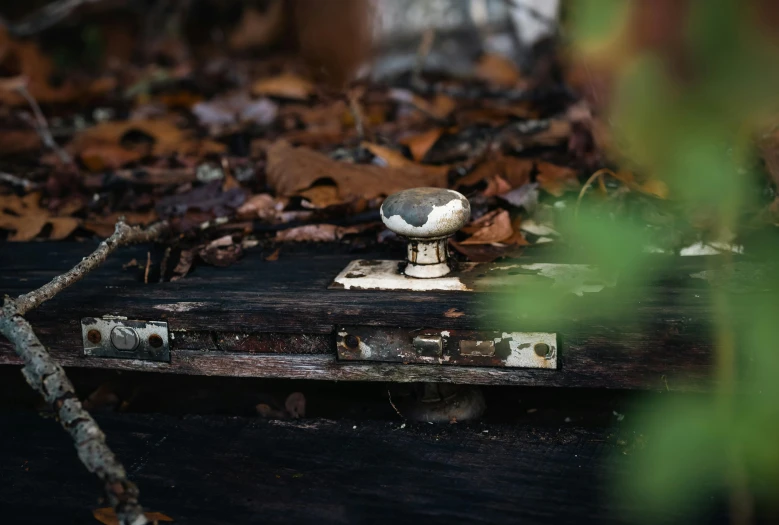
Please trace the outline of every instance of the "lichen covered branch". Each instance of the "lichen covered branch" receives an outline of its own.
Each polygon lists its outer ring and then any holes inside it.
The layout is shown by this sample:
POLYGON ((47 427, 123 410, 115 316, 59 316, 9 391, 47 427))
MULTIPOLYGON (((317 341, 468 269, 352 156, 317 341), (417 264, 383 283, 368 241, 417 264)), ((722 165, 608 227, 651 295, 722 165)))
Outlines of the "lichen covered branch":
POLYGON ((138 488, 127 477, 125 469, 105 442, 105 436, 89 413, 84 409, 62 367, 57 364, 39 340, 32 327, 23 315, 81 279, 98 266, 114 251, 120 246, 138 242, 148 242, 156 239, 167 229, 167 223, 159 223, 147 229, 129 226, 120 220, 111 236, 100 244, 98 248, 69 271, 36 290, 14 299, 6 297, 0 315, 0 333, 12 342, 18 355, 24 363, 22 371, 27 381, 55 411, 62 426, 68 431, 75 443, 78 455, 82 463, 103 482, 108 502, 114 509, 121 525, 140 525, 148 523, 138 500, 138 488))
POLYGON ((52 281, 33 291, 18 297, 15 302, 18 314, 23 315, 44 302, 52 298, 58 293, 83 278, 91 271, 100 265, 114 251, 121 246, 135 243, 148 242, 157 239, 167 227, 167 222, 160 222, 146 229, 142 229, 138 227, 132 227, 120 220, 117 224, 114 232, 109 238, 102 242, 94 252, 85 258, 69 271, 56 277, 52 281))
POLYGON ((126 471, 105 442, 105 436, 89 413, 84 409, 76 396, 74 388, 62 368, 52 358, 39 340, 31 326, 16 310, 14 300, 6 298, 0 318, 0 332, 14 344, 16 353, 24 362, 22 372, 30 386, 41 394, 47 403, 53 407, 61 424, 74 440, 79 458, 89 471, 97 475, 104 485, 109 504, 114 508, 121 524, 140 525, 148 522, 138 501, 138 488, 127 478, 126 471))

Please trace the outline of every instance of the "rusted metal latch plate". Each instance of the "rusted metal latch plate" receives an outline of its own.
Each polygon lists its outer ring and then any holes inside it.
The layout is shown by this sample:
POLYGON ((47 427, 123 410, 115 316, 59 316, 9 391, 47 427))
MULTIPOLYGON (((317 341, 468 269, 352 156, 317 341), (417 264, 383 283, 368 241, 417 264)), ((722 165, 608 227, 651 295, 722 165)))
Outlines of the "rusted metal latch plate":
POLYGON ((553 333, 417 329, 353 326, 344 326, 337 332, 337 352, 340 361, 369 361, 448 365, 531 368, 556 369, 558 353, 557 335, 553 333))
POLYGON ((170 362, 170 352, 168 328, 167 322, 130 320, 111 318, 83 318, 81 322, 84 356, 118 358, 140 360, 170 362))

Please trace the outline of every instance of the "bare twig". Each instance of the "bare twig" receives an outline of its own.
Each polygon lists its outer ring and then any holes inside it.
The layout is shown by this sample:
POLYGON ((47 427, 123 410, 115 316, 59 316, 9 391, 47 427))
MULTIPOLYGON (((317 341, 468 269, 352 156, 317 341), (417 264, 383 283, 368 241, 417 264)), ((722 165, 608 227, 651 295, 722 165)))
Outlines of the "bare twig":
POLYGON ((20 36, 24 37, 36 34, 52 26, 66 18, 71 13, 76 9, 82 5, 99 2, 103 0, 60 0, 51 3, 43 7, 32 13, 19 22, 12 23, 2 20, 1 22, 7 26, 9 33, 15 36, 20 36))
POLYGON ((596 179, 602 181, 604 175, 610 175, 616 178, 616 176, 613 171, 606 168, 598 170, 590 176, 581 189, 576 201, 575 210, 575 216, 578 216, 578 214, 581 202, 586 192, 592 185, 596 179))
POLYGON ((66 152, 57 144, 52 135, 47 121, 37 102, 25 85, 19 85, 16 90, 28 103, 33 112, 35 119, 35 127, 44 145, 56 153, 64 164, 73 164, 73 161, 69 154, 66 152))
POLYGON ((365 119, 360 100, 364 93, 364 90, 360 88, 356 88, 351 90, 347 93, 347 97, 349 105, 349 108, 355 122, 355 126, 360 140, 365 140, 367 131, 365 124, 365 119))
POLYGON ((22 188, 25 192, 29 191, 38 187, 39 185, 27 179, 22 178, 9 173, 4 172, 0 172, 0 182, 6 183, 12 186, 16 186, 22 188))
POLYGON ((56 363, 40 341, 23 314, 36 307, 79 280, 105 260, 108 255, 121 245, 154 240, 161 235, 167 225, 163 222, 144 230, 129 226, 121 220, 117 224, 114 233, 91 254, 70 270, 37 290, 21 296, 15 300, 6 296, 0 315, 0 333, 13 343, 17 354, 24 362, 22 373, 27 381, 56 412, 61 424, 74 440, 79 457, 83 464, 103 482, 107 498, 122 525, 141 525, 149 523, 138 500, 138 489, 127 477, 126 471, 106 443, 105 436, 89 413, 85 410, 75 394, 75 390, 61 366, 56 363))
POLYGON ((120 246, 129 244, 152 241, 159 237, 167 227, 167 222, 161 222, 144 229, 129 226, 120 220, 117 224, 114 232, 109 238, 102 242, 92 254, 86 257, 68 272, 56 277, 45 285, 16 299, 16 305, 19 315, 23 315, 27 312, 53 297, 58 293, 83 278, 92 270, 98 266, 114 251, 120 246))
POLYGON ((392 400, 390 391, 388 389, 387 393, 388 395, 388 399, 391 406, 401 419, 406 419, 399 410, 393 402, 392 400))
POLYGON ((429 27, 423 33, 422 38, 418 47, 416 57, 412 71, 411 78, 412 87, 413 86, 417 87, 425 85, 422 79, 422 74, 426 60, 432 49, 435 38, 435 27, 429 27))
POLYGON ((148 284, 148 280, 151 264, 151 257, 150 252, 151 251, 147 252, 147 260, 144 273, 144 284, 148 284))
POLYGON ((105 442, 105 436, 89 413, 84 409, 76 396, 74 388, 62 368, 53 359, 37 337, 31 326, 16 310, 15 301, 6 297, 0 320, 0 332, 14 344, 16 353, 24 362, 22 373, 31 387, 41 394, 47 403, 54 408, 63 427, 75 441, 79 458, 89 471, 97 475, 103 483, 109 503, 116 511, 121 524, 140 525, 148 522, 138 501, 138 489, 127 477, 125 469, 105 442))

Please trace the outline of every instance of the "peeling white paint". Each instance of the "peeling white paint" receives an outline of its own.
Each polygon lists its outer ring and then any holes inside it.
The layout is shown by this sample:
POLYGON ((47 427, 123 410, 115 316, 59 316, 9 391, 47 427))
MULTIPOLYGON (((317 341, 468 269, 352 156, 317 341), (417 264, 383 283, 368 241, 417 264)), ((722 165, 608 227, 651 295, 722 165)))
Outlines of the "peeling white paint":
POLYGON ((155 309, 174 312, 184 312, 193 310, 204 307, 209 306, 210 303, 202 302, 177 302, 179 303, 162 304, 153 306, 155 309))
POLYGON ((441 334, 442 337, 450 337, 450 332, 448 331, 442 331, 441 334))
POLYGON ((335 278, 335 283, 342 285, 344 289, 389 290, 432 291, 467 291, 468 287, 461 282, 459 278, 450 276, 431 279, 418 279, 399 273, 398 268, 400 261, 374 261, 354 260, 335 278))
POLYGON ((447 236, 458 230, 468 219, 470 215, 470 207, 468 201, 458 192, 451 190, 445 190, 453 194, 456 198, 441 206, 434 206, 426 223, 421 226, 415 226, 406 222, 400 215, 384 216, 383 205, 380 211, 383 222, 388 228, 398 234, 413 238, 428 238, 440 236, 447 236))
POLYGON ((556 334, 552 333, 534 332, 524 332, 504 333, 502 334, 502 340, 508 340, 509 346, 511 353, 506 359, 505 364, 509 367, 534 368, 557 368, 557 339, 556 334), (534 346, 540 343, 548 345, 552 350, 549 357, 540 356, 535 353, 534 346))
POLYGON ((701 256, 718 255, 727 252, 742 254, 744 250, 743 246, 730 243, 716 241, 705 244, 701 242, 695 243, 680 250, 680 256, 701 256))

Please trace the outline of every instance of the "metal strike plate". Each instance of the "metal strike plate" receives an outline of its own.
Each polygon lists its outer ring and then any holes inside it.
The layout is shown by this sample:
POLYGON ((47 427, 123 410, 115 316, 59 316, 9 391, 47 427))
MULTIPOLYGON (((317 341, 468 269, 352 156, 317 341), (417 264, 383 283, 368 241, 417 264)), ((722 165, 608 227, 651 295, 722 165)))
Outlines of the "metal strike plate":
POLYGON ((556 369, 558 364, 557 334, 544 332, 519 332, 413 329, 367 326, 344 326, 337 332, 337 353, 340 361, 372 361, 417 364, 556 369))
POLYGON ((170 351, 168 327, 166 322, 117 319, 84 318, 81 320, 82 336, 85 356, 168 362, 170 361, 170 351))

